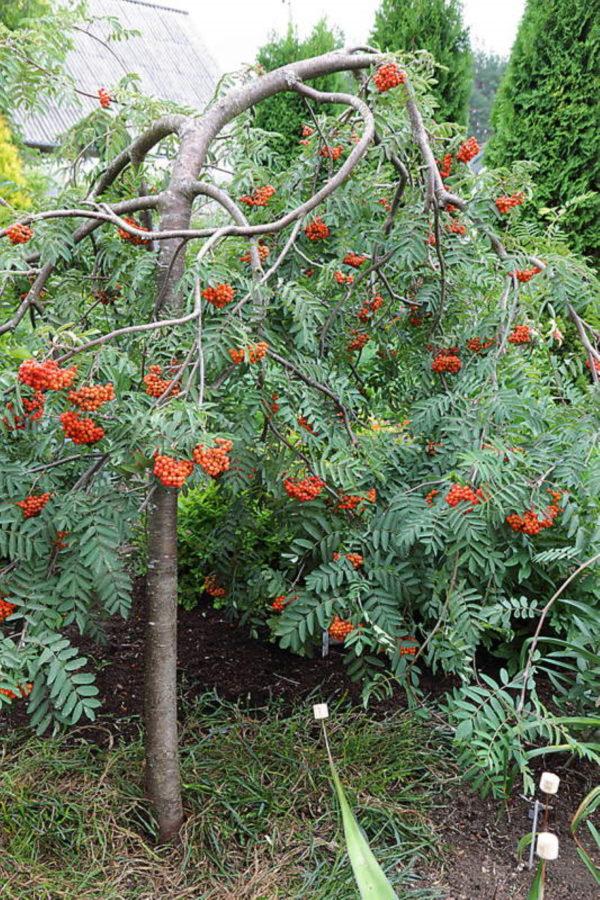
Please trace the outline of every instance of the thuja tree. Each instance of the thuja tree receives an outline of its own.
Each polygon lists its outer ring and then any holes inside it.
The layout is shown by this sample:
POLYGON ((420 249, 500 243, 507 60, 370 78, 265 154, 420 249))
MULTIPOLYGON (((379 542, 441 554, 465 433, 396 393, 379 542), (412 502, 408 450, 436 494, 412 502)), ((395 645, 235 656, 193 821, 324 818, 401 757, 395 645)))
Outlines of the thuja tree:
MULTIPOLYGON (((344 641, 350 672, 372 691, 383 687, 383 671, 415 693, 421 664, 458 675, 465 685, 455 709, 471 711, 457 733, 498 788, 507 760, 482 758, 496 731, 524 768, 532 735, 572 744, 573 717, 546 718, 534 684, 555 645, 557 680, 568 702, 590 703, 595 584, 587 575, 596 550, 593 404, 600 360, 590 316, 593 278, 555 233, 535 237, 519 223, 520 207, 531 190, 524 170, 475 176, 468 169, 477 143, 432 120, 430 58, 345 49, 295 63, 249 81, 227 82, 202 114, 171 111, 136 94, 127 83, 100 91, 99 108, 64 144, 72 176, 62 191, 1 231, 4 460, 1 472, 2 702, 27 695, 31 722, 41 731, 93 717, 99 704, 92 673, 70 639, 77 633, 100 636, 106 615, 128 616, 131 586, 128 555, 142 519, 146 527, 147 603, 145 694, 146 782, 163 841, 176 837, 183 815, 177 756, 176 650, 178 498, 203 486, 224 497, 217 529, 220 549, 201 569, 205 590, 258 622, 268 621, 282 645, 306 654, 331 640, 344 641), (317 121, 296 164, 273 179, 261 166, 264 135, 249 128, 253 107, 285 90, 306 98, 317 121), (290 545, 257 568, 241 566, 228 537, 268 508, 290 545), (470 685, 481 645, 509 660, 500 685, 470 685), (322 92, 308 82, 340 71, 355 74, 356 93, 322 92), (76 163, 91 134, 105 157, 84 179, 76 163), (568 606, 556 604, 552 587, 566 577, 579 586, 568 606), (345 108, 333 118, 318 115, 324 102, 345 108), (212 178, 224 166, 233 174, 225 186, 212 178)), ((35 60, 48 72, 55 31, 44 45, 41 32, 10 38, 6 78, 18 81, 24 101, 35 102, 46 85, 35 60)), ((47 89, 66 96, 69 87, 55 70, 47 89)))

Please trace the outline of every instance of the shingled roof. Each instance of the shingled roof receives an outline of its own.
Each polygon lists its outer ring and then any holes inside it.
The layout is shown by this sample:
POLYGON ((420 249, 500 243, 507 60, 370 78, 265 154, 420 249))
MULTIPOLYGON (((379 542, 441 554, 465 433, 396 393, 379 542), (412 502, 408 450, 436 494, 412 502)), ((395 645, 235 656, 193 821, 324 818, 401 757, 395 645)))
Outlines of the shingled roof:
MULTIPOLYGON (((86 26, 87 32, 73 31, 74 48, 67 56, 66 70, 74 79, 77 87, 96 96, 98 88, 112 85, 127 73, 135 73, 141 77, 140 88, 146 95, 202 110, 212 97, 219 75, 218 67, 203 43, 186 11, 142 0, 88 0, 88 10, 93 22, 86 26), (140 31, 140 36, 104 45, 103 41, 111 29, 109 23, 97 20, 108 16, 118 19, 123 28, 140 31)), ((49 105, 45 111, 26 118, 17 117, 26 143, 34 148, 49 149, 56 145, 58 136, 97 106, 97 100, 81 97, 81 104, 78 108, 49 105)))

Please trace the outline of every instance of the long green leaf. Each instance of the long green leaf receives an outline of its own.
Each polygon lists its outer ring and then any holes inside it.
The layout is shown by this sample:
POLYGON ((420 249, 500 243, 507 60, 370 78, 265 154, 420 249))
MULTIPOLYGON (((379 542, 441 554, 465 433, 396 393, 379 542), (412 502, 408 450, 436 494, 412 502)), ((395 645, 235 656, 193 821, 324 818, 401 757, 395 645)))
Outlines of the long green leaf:
POLYGON ((325 729, 323 725, 323 731, 334 785, 341 811, 345 838, 349 857, 361 898, 369 900, 398 900, 398 897, 374 855, 351 809, 344 792, 332 758, 325 729))
POLYGON ((529 892, 527 896, 527 900, 544 900, 544 896, 545 892, 544 888, 545 876, 545 870, 543 862, 539 862, 535 877, 533 881, 529 892))

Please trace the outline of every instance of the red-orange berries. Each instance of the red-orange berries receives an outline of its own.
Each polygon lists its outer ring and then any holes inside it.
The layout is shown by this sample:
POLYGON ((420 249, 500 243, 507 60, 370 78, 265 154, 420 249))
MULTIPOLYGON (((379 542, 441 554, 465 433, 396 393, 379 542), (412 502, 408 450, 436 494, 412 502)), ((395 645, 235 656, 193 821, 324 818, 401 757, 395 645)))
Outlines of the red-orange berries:
POLYGON ((494 340, 492 339, 484 341, 478 337, 474 337, 467 340, 466 345, 469 350, 474 353, 479 353, 490 348, 494 344, 494 340))
POLYGON ((167 455, 155 453, 153 473, 165 487, 181 488, 193 470, 194 466, 192 461, 186 460, 179 460, 167 455))
POLYGON ((313 135, 314 133, 314 129, 308 125, 304 124, 302 127, 301 131, 301 135, 303 138, 307 138, 313 135))
POLYGON ((214 574, 210 574, 205 578, 204 585, 204 591, 214 598, 221 598, 226 596, 227 592, 225 588, 220 583, 217 576, 214 574))
MULTIPOLYGON (((533 510, 526 511, 523 515, 513 514, 507 515, 505 521, 513 531, 533 536, 537 535, 541 530, 552 527, 561 510, 559 506, 555 502, 546 508, 546 516, 542 518, 533 510)), ((561 492, 554 492, 550 490, 549 492, 554 499, 558 499, 562 496, 561 492)))
POLYGON ((271 604, 271 609, 275 612, 279 613, 283 612, 283 611, 290 601, 287 600, 286 595, 279 595, 271 604))
POLYGON ((0 597, 0 622, 4 621, 7 618, 17 609, 17 606, 9 601, 6 600, 2 597, 0 597))
POLYGON ((37 495, 31 495, 20 501, 17 501, 16 505, 20 507, 23 513, 24 518, 31 518, 39 515, 47 503, 53 495, 48 492, 37 495))
POLYGON ((426 495, 425 500, 427 504, 428 505, 432 507, 435 496, 436 496, 440 493, 439 490, 433 489, 426 495))
POLYGON ((336 615, 333 619, 328 629, 328 632, 331 638, 338 641, 344 641, 348 635, 352 633, 355 629, 355 626, 350 622, 342 619, 336 615))
POLYGON ((279 399, 279 394, 273 391, 271 398, 271 403, 269 404, 271 412, 274 414, 278 413, 280 409, 280 405, 278 401, 279 399))
POLYGON ((202 296, 209 303, 219 309, 223 308, 234 300, 235 292, 234 288, 228 283, 223 283, 213 287, 209 286, 202 291, 202 296))
MULTIPOLYGON (((358 569, 362 567, 364 563, 364 557, 360 554, 351 552, 346 554, 345 553, 345 557, 354 569, 358 569)), ((341 557, 341 554, 338 552, 334 552, 333 557, 334 561, 338 561, 341 557)))
POLYGON ((330 236, 330 229, 321 217, 316 217, 305 227, 304 232, 307 238, 312 241, 324 240, 330 236))
POLYGON ((319 154, 321 157, 333 160, 337 160, 341 156, 343 152, 343 148, 341 145, 331 146, 325 145, 320 149, 319 154))
POLYGON ((276 193, 276 189, 271 185, 266 185, 255 189, 250 195, 243 195, 240 199, 241 202, 249 206, 265 207, 276 193))
POLYGON ((21 224, 17 224, 10 226, 6 229, 6 235, 11 243, 11 244, 16 245, 29 242, 33 236, 33 230, 28 226, 21 224))
POLYGON ((371 337, 368 333, 363 333, 359 332, 354 329, 351 329, 351 333, 355 335, 347 344, 347 349, 350 351, 359 351, 363 349, 366 344, 370 341, 371 337))
POLYGON ((71 439, 73 443, 79 445, 96 443, 104 437, 105 433, 104 429, 89 418, 83 418, 77 413, 70 411, 61 414, 59 418, 66 437, 71 439))
POLYGON ((392 205, 388 198, 383 197, 377 200, 377 203, 383 207, 387 212, 391 212, 392 208, 392 205))
POLYGON ((67 545, 65 539, 71 532, 64 530, 58 530, 53 541, 53 544, 57 551, 61 550, 66 549, 67 545))
POLYGON ((98 99, 101 107, 105 109, 109 108, 111 104, 112 99, 108 91, 104 88, 100 88, 98 91, 98 99))
POLYGON ((445 372, 455 374, 459 372, 462 367, 462 363, 459 357, 454 354, 441 352, 436 356, 431 365, 432 372, 441 373, 445 372))
POLYGON ((82 411, 91 412, 96 410, 109 401, 115 399, 114 388, 111 382, 104 385, 94 385, 82 387, 76 391, 70 391, 68 394, 68 401, 79 407, 82 411))
POLYGON ((486 499, 481 489, 474 490, 470 487, 457 484, 453 484, 445 498, 447 504, 452 507, 456 507, 460 502, 467 502, 472 506, 478 505, 486 499))
MULTIPOLYGON (((600 360, 594 358, 593 361, 594 368, 596 372, 600 373, 600 360)), ((591 367, 589 356, 587 360, 586 358, 585 364, 586 368, 591 371, 592 369, 592 365, 591 367)))
POLYGON ((19 694, 9 689, 0 688, 0 694, 7 696, 10 700, 15 699, 19 696, 23 698, 29 695, 33 688, 33 683, 28 683, 23 685, 18 688, 19 694))
POLYGON ((447 232, 456 234, 462 236, 467 235, 467 229, 465 225, 461 223, 456 221, 452 221, 445 226, 447 232))
MULTIPOLYGON (((162 396, 172 385, 172 380, 166 380, 161 377, 162 369, 161 365, 150 365, 148 374, 144 376, 143 380, 145 387, 145 391, 147 395, 156 398, 162 396)), ((178 394, 180 390, 179 383, 174 383, 169 395, 174 396, 178 394)))
POLYGON ((209 475, 216 478, 225 472, 229 470, 231 462, 228 453, 233 449, 233 441, 222 438, 216 438, 215 441, 216 446, 212 448, 199 444, 194 449, 192 455, 195 462, 209 475))
POLYGON ((344 256, 343 263, 350 266, 354 268, 359 268, 367 261, 368 257, 365 255, 361 255, 351 252, 344 256))
POLYGON ((513 329, 508 338, 508 342, 514 344, 527 344, 532 342, 533 331, 528 325, 516 325, 513 329))
POLYGON ((439 170, 441 178, 445 179, 449 177, 451 173, 453 159, 452 154, 446 154, 438 165, 439 170))
POLYGON ((463 163, 467 163, 479 154, 481 148, 475 137, 471 137, 463 143, 456 154, 456 158, 463 163))
POLYGON ((524 202, 524 195, 521 191, 512 195, 504 195, 499 197, 495 200, 495 204, 499 212, 505 215, 510 209, 520 205, 524 202))
POLYGON ((231 348, 227 351, 234 364, 238 365, 242 363, 247 359, 250 364, 255 363, 263 359, 268 352, 269 346, 266 342, 257 342, 259 343, 247 345, 245 348, 231 348))
POLYGON ((346 275, 341 270, 337 270, 334 274, 334 278, 338 284, 352 284, 354 280, 354 276, 350 274, 346 275))
POLYGON ((37 421, 43 416, 45 403, 44 393, 36 389, 32 398, 23 397, 22 402, 25 411, 25 415, 21 415, 13 413, 14 405, 11 401, 5 405, 11 415, 3 417, 3 423, 9 428, 16 430, 21 430, 25 428, 28 422, 37 421))
POLYGON ((378 92, 382 93, 394 88, 406 82, 406 73, 402 71, 396 63, 387 63, 378 68, 373 77, 374 84, 378 92))
POLYGON ((377 497, 377 492, 375 488, 371 488, 363 495, 348 495, 342 494, 336 508, 342 510, 354 510, 362 502, 376 503, 377 497))
MULTIPOLYGON (((116 230, 118 235, 124 242, 128 242, 135 246, 146 245, 150 243, 150 239, 145 239, 139 236, 131 234, 126 230, 120 227, 116 230)), ((139 224, 133 217, 123 216, 122 219, 128 225, 141 231, 147 232, 148 229, 139 224)))
POLYGON ((363 322, 368 321, 372 315, 382 307, 384 302, 382 297, 380 295, 376 295, 370 300, 365 301, 365 302, 357 314, 358 319, 363 322))
POLYGON ((437 239, 435 233, 431 232, 427 235, 426 241, 427 245, 436 247, 437 243, 437 239))
POLYGON ((306 417, 302 416, 298 416, 297 421, 298 425, 305 430, 314 435, 315 433, 314 429, 306 417))
POLYGON ((535 275, 541 273, 542 269, 538 266, 534 266, 530 268, 523 270, 514 270, 511 274, 521 283, 526 283, 530 281, 535 275))
POLYGON ((322 492, 325 486, 325 482, 317 476, 309 476, 302 479, 294 479, 288 478, 284 479, 283 484, 284 489, 290 498, 298 500, 300 502, 308 502, 317 498, 322 492))
POLYGON ((56 360, 48 360, 40 363, 34 359, 24 360, 18 371, 18 381, 31 387, 36 391, 59 390, 71 387, 77 372, 76 366, 61 370, 56 360))
MULTIPOLYGON (((257 247, 258 254, 260 262, 264 262, 270 253, 270 248, 264 244, 259 243, 257 247)), ((252 257, 249 251, 240 257, 240 262, 251 263, 252 261, 252 257)))

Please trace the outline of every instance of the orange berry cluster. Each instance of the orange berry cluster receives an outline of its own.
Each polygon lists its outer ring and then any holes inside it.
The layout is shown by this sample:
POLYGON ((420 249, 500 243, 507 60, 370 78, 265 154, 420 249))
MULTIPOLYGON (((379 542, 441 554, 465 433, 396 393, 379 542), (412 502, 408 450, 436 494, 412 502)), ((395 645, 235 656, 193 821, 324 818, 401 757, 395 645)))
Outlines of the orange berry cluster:
POLYGON ((107 402, 115 399, 114 387, 111 382, 104 385, 96 385, 86 386, 79 389, 68 393, 68 400, 73 404, 79 407, 82 411, 89 412, 95 411, 107 402))
MULTIPOLYGON (((166 380, 161 377, 162 369, 161 365, 150 365, 148 374, 144 376, 143 380, 145 387, 145 391, 148 396, 155 397, 159 397, 166 392, 172 384, 172 380, 166 380)), ((180 387, 177 382, 170 393, 174 396, 179 393, 180 387)))
POLYGON ((109 108, 111 104, 111 97, 108 91, 104 88, 100 88, 98 91, 98 99, 101 107, 105 109, 109 108))
POLYGON ((438 165, 439 170, 441 178, 445 179, 449 177, 451 173, 453 158, 452 154, 448 153, 443 157, 442 161, 438 165))
POLYGON ((355 630, 355 626, 350 622, 342 619, 336 615, 333 619, 328 629, 328 632, 331 638, 338 641, 344 641, 347 636, 355 630))
POLYGON ((457 355, 447 352, 441 351, 434 359, 431 365, 432 372, 441 373, 446 372, 454 374, 458 373, 462 367, 462 363, 460 359, 457 355))
POLYGON ((209 286, 202 291, 202 296, 209 303, 219 309, 224 307, 234 300, 235 292, 234 288, 228 283, 222 283, 215 287, 209 286))
POLYGON ((376 295, 370 300, 365 301, 365 302, 357 314, 358 319, 363 322, 368 321, 371 315, 372 315, 383 306, 384 301, 380 295, 376 295))
POLYGON ((255 189, 251 195, 243 195, 240 199, 241 202, 249 206, 265 207, 276 192, 276 189, 271 185, 267 185, 255 189))
POLYGON ((23 698, 30 694, 33 688, 33 683, 28 683, 19 687, 19 694, 9 689, 0 689, 0 694, 6 696, 10 699, 15 699, 19 696, 23 698))
MULTIPOLYGON (((117 230, 118 235, 123 241, 128 242, 136 246, 149 244, 150 241, 136 235, 131 234, 124 229, 119 227, 117 230)), ((148 231, 148 229, 142 226, 132 217, 123 216, 122 220, 130 226, 142 231, 148 231)))
POLYGON ((67 545, 65 538, 69 535, 69 531, 63 530, 58 530, 54 539, 53 543, 55 548, 58 550, 66 549, 67 545))
MULTIPOLYGON (((410 645, 408 644, 399 646, 399 654, 402 656, 411 655, 415 655, 417 652, 417 647, 416 643, 410 645)), ((401 638, 402 641, 409 641, 416 642, 416 639, 411 637, 401 638)))
POLYGON ((204 583, 204 591, 210 595, 210 596, 218 598, 226 596, 227 590, 222 586, 221 586, 216 575, 212 574, 206 577, 204 583))
POLYGON ((354 268, 359 268, 367 261, 368 257, 364 255, 360 255, 353 252, 349 252, 343 259, 343 263, 350 266, 354 268))
POLYGON ((515 344, 524 344, 531 343, 532 339, 532 329, 526 325, 516 325, 514 328, 508 338, 508 342, 515 344))
POLYGON ((343 152, 343 147, 340 145, 330 146, 326 145, 320 149, 319 154, 321 157, 333 160, 337 160, 341 156, 343 152))
POLYGON ((479 154, 481 148, 475 137, 471 137, 463 143, 456 154, 456 158, 463 163, 467 163, 479 154))
POLYGON ((17 606, 1 597, 0 598, 0 622, 4 621, 7 618, 14 612, 17 606))
POLYGON ((306 417, 302 416, 297 416, 297 422, 300 427, 312 434, 316 434, 315 433, 314 429, 306 417))
POLYGON ((460 502, 467 502, 473 507, 486 499, 481 489, 474 490, 470 487, 457 484, 453 484, 445 498, 447 504, 452 507, 456 507, 460 502))
POLYGON ((280 405, 277 401, 279 400, 279 396, 275 391, 271 398, 270 408, 272 413, 275 414, 280 411, 280 405))
MULTIPOLYGON (((355 553, 345 553, 345 558, 350 562, 354 569, 359 569, 364 563, 364 558, 361 554, 355 553)), ((341 558, 341 554, 338 552, 334 552, 333 557, 334 561, 337 561, 341 558)))
POLYGON ((355 335, 347 344, 347 349, 350 351, 360 351, 369 341, 371 337, 368 333, 363 333, 359 332, 354 329, 351 329, 351 333, 355 335))
POLYGON ((155 453, 154 458, 155 459, 153 473, 165 487, 181 488, 185 482, 188 476, 192 473, 194 466, 193 462, 186 460, 179 460, 166 455, 155 453))
POLYGON ((316 476, 309 476, 302 479, 294 479, 288 478, 284 479, 283 484, 285 490, 289 497, 297 500, 300 502, 308 502, 313 500, 321 494, 325 486, 325 482, 316 476))
POLYGON ((328 226, 320 217, 316 217, 305 227, 304 232, 307 238, 312 241, 316 241, 325 239, 329 237, 331 232, 328 226))
POLYGON ((303 138, 307 138, 313 135, 314 133, 314 129, 310 126, 304 124, 302 127, 301 131, 301 135, 303 138))
POLYGON ((232 348, 228 349, 228 353, 233 362, 237 365, 244 362, 247 354, 249 363, 255 363, 261 360, 266 356, 268 349, 268 344, 265 342, 258 343, 249 345, 245 348, 232 348))
POLYGON ((61 414, 59 418, 66 437, 71 439, 74 444, 80 445, 97 443, 104 437, 105 433, 104 429, 89 418, 83 418, 77 413, 70 411, 61 414))
MULTIPOLYGON (((264 244, 259 244, 257 248, 258 252, 259 260, 263 263, 270 254, 270 248, 264 244)), ((251 263, 252 259, 250 252, 248 252, 240 257, 240 262, 251 263)))
POLYGON ((524 202, 524 195, 521 191, 512 195, 504 195, 499 197, 495 200, 495 204, 499 212, 505 215, 510 209, 520 205, 524 202))
POLYGON ((541 273, 542 269, 538 266, 534 266, 524 270, 516 270, 511 273, 520 283, 526 283, 530 281, 535 275, 541 273))
POLYGON ((76 366, 61 370, 56 360, 49 360, 40 363, 34 359, 24 360, 18 371, 18 380, 37 391, 54 390, 59 390, 71 387, 77 372, 76 366))
POLYGON ((427 504, 428 505, 432 507, 435 496, 436 496, 440 493, 439 490, 433 489, 426 495, 425 500, 427 504))
POLYGON ((479 337, 475 337, 467 340, 466 345, 469 350, 474 353, 479 353, 490 348, 494 344, 494 340, 492 339, 486 341, 482 341, 479 337))
POLYGON ((33 236, 33 230, 28 226, 21 224, 16 224, 6 229, 6 236, 8 237, 11 244, 16 245, 29 242, 33 236))
POLYGON ((289 601, 287 601, 286 595, 278 595, 271 604, 271 608, 277 613, 283 612, 289 601))
POLYGON ((334 274, 334 278, 338 284, 352 284, 354 280, 354 276, 351 274, 345 275, 341 270, 337 270, 334 274))
POLYGON ((378 92, 382 93, 394 88, 406 82, 406 73, 402 71, 396 63, 389 63, 379 67, 373 77, 373 81, 378 92))
POLYGON ((215 440, 216 447, 212 448, 208 448, 199 443, 194 449, 192 455, 195 462, 209 475, 216 478, 226 471, 230 469, 230 460, 228 453, 233 449, 233 442, 227 439, 217 438, 215 440))
POLYGON ((445 225, 446 231, 463 236, 467 233, 467 229, 465 225, 457 221, 453 221, 445 225))
MULTIPOLYGON (((533 510, 528 510, 521 516, 517 514, 511 514, 506 517, 506 521, 512 530, 532 536, 537 535, 541 530, 552 527, 561 511, 560 507, 556 503, 549 505, 546 509, 546 516, 542 518, 533 510)), ((556 492, 560 496, 560 493, 556 492)))
MULTIPOLYGON (((38 420, 43 416, 45 400, 43 393, 37 389, 32 398, 23 398, 22 402, 25 411, 25 415, 12 414, 12 418, 5 416, 3 418, 3 422, 6 426, 15 430, 21 430, 25 428, 28 421, 34 421, 38 420)), ((14 409, 14 404, 10 402, 6 404, 7 410, 12 413, 14 409)))
POLYGON ((336 509, 343 510, 354 510, 358 506, 360 502, 366 502, 375 503, 377 499, 377 492, 375 488, 371 488, 363 495, 346 495, 342 494, 336 509))
MULTIPOLYGON (((600 361, 595 358, 594 358, 593 362, 595 371, 600 373, 600 361)), ((586 359, 585 364, 586 368, 591 371, 592 369, 590 362, 590 358, 586 359)))
POLYGON ((386 197, 378 199, 377 203, 383 207, 387 212, 391 212, 392 208, 392 204, 391 203, 386 197))
POLYGON ((427 237, 426 239, 426 243, 430 246, 436 246, 437 244, 437 240, 436 235, 432 232, 430 232, 427 237))
POLYGON ((48 492, 37 495, 31 495, 20 501, 17 501, 16 505, 20 507, 23 513, 24 518, 31 518, 39 515, 47 503, 51 499, 52 494, 48 492))

